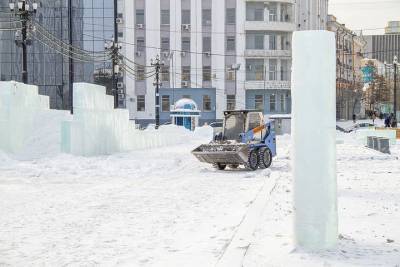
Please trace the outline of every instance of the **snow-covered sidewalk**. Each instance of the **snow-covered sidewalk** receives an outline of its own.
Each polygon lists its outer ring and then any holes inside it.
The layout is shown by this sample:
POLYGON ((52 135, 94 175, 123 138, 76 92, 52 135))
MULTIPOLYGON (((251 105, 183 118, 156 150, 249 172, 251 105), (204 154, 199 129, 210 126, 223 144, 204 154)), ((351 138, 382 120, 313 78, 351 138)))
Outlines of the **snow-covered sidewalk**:
POLYGON ((109 266, 121 265, 130 266, 214 266, 224 260, 237 236, 242 233, 249 245, 242 248, 245 252, 238 265, 251 266, 395 266, 400 263, 400 231, 398 227, 400 198, 400 146, 395 147, 393 155, 385 155, 362 147, 354 142, 353 134, 341 136, 346 142, 338 147, 339 214, 341 239, 337 250, 329 252, 310 254, 294 251, 291 242, 292 214, 292 183, 290 169, 290 137, 285 136, 278 139, 278 156, 270 170, 247 172, 241 170, 220 172, 198 162, 190 154, 190 150, 206 140, 201 138, 185 145, 121 154, 107 157, 85 158, 62 155, 51 158, 27 161, 15 161, 0 153, 0 265, 25 266, 92 266, 96 265, 109 266), (267 190, 271 194, 268 198, 263 195, 267 190), (251 216, 250 223, 245 220, 251 216))

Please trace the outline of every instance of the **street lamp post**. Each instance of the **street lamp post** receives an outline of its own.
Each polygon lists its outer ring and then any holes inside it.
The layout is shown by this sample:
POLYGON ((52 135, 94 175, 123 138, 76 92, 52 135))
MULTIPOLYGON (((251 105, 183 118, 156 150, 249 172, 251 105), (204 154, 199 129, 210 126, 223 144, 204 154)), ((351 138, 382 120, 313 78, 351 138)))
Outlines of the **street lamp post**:
POLYGON ((9 2, 9 7, 12 12, 16 11, 16 15, 20 18, 22 26, 21 35, 21 40, 16 40, 17 46, 22 46, 22 82, 26 84, 28 83, 27 57, 27 47, 31 41, 27 39, 28 27, 28 22, 33 14, 36 14, 38 8, 38 4, 35 0, 32 4, 32 9, 30 9, 30 5, 25 0, 21 0, 17 1, 17 6, 15 6, 14 0, 9 2))

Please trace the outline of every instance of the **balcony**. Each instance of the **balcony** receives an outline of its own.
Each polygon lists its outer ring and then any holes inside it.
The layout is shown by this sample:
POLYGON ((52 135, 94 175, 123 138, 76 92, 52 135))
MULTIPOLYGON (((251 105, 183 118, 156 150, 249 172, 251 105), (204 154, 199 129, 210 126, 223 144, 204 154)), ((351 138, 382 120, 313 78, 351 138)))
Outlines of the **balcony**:
POLYGON ((261 58, 270 57, 291 57, 291 51, 289 50, 264 50, 249 49, 245 50, 245 57, 263 57, 261 58))
POLYGON ((293 22, 286 22, 272 21, 274 22, 268 21, 246 21, 245 24, 245 30, 248 31, 267 31, 265 30, 271 31, 292 32, 296 30, 296 24, 293 22))
POLYGON ((245 89, 248 90, 264 89, 271 90, 290 90, 291 86, 291 82, 289 81, 246 81, 245 84, 245 89))

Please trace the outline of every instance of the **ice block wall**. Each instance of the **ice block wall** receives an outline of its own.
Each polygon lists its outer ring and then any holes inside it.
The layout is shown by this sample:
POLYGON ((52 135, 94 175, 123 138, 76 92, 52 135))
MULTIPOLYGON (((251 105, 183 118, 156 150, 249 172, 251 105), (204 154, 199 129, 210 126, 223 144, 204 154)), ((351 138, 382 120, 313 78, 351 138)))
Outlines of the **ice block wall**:
POLYGON ((59 153, 59 148, 61 140, 60 135, 60 126, 61 121, 69 120, 69 112, 49 109, 49 96, 38 95, 38 87, 11 81, 12 82, 0 82, 0 150, 26 158, 34 158, 40 156, 48 156, 51 154, 59 153))
POLYGON ((336 122, 336 98, 335 94, 336 70, 336 53, 334 33, 326 31, 301 31, 293 33, 293 59, 292 82, 292 166, 294 181, 294 197, 295 215, 294 230, 296 245, 306 249, 316 250, 331 248, 336 245, 338 236, 337 193, 336 166, 336 134, 335 130, 336 122))
POLYGON ((113 96, 106 95, 106 88, 98 85, 83 83, 75 83, 73 88, 74 92, 74 111, 73 120, 63 122, 61 126, 62 138, 61 150, 66 153, 82 156, 88 156, 107 155, 115 153, 133 150, 153 148, 172 144, 182 142, 182 136, 177 136, 177 129, 172 129, 172 127, 161 127, 158 131, 150 129, 143 131, 135 129, 135 124, 129 120, 129 111, 124 109, 114 109, 114 103, 113 96))

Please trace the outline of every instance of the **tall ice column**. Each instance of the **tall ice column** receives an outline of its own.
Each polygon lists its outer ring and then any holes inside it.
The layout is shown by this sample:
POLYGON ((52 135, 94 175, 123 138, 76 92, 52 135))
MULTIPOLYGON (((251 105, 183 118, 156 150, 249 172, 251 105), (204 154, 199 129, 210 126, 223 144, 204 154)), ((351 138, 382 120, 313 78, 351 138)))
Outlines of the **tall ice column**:
POLYGON ((337 200, 336 155, 336 56, 335 37, 333 32, 323 31, 301 31, 293 33, 293 59, 292 82, 292 162, 294 182, 294 192, 295 222, 294 229, 296 245, 301 248, 315 250, 332 248, 336 245, 338 236, 337 200))

